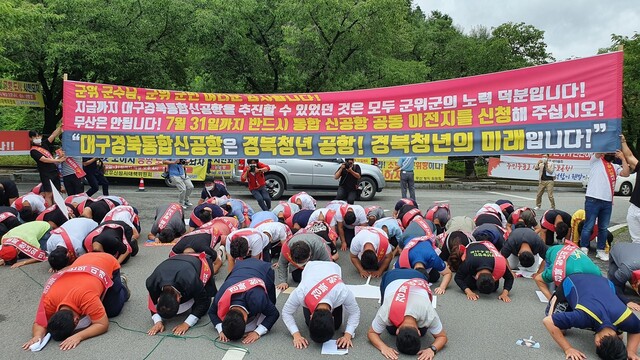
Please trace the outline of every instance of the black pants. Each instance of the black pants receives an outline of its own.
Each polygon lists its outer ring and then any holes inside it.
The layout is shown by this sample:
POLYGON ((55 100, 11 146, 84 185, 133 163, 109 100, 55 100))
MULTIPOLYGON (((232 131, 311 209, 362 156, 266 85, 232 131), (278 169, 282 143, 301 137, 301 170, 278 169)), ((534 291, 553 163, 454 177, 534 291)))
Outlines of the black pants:
MULTIPOLYGON (((343 306, 340 306, 332 310, 332 315, 334 319, 334 329, 337 330, 341 327, 342 323, 343 313, 343 306)), ((311 315, 310 311, 307 307, 303 307, 303 313, 306 325, 309 326, 310 319, 310 315, 311 315)))
POLYGON ((120 270, 116 270, 113 274, 113 284, 106 292, 102 302, 104 306, 106 314, 110 318, 119 315, 124 305, 127 300, 127 291, 123 284, 121 280, 120 270))
POLYGON ((345 226, 343 226, 344 233, 345 239, 346 242, 348 247, 350 247, 352 239, 355 237, 355 228, 349 228, 345 226))
POLYGON ((337 191, 336 200, 343 200, 347 202, 349 204, 354 204, 358 194, 358 190, 356 189, 348 189, 340 185, 337 191))
POLYGON ((297 269, 292 272, 292 278, 294 282, 298 283, 301 281, 302 269, 297 269))
POLYGON ((63 177, 63 181, 67 195, 71 196, 72 195, 80 194, 84 192, 84 186, 81 178, 79 178, 74 174, 70 174, 72 175, 67 175, 63 177))
POLYGON ((86 193, 89 197, 96 193, 99 189, 99 185, 102 185, 102 191, 104 196, 109 196, 109 191, 108 189, 109 183, 103 174, 97 171, 93 172, 88 171, 86 174, 86 178, 89 184, 90 188, 86 193))

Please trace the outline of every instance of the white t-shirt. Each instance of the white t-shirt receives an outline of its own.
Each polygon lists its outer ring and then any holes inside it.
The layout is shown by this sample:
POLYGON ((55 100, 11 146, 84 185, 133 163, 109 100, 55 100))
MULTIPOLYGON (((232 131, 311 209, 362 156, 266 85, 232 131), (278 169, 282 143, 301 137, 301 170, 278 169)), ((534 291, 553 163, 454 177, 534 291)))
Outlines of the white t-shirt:
POLYGON ((131 206, 127 206, 119 205, 110 210, 105 216, 103 222, 108 220, 119 221, 123 221, 133 229, 135 229, 133 222, 134 216, 131 214, 136 214, 131 206))
POLYGON ((267 222, 260 225, 254 229, 262 233, 266 232, 270 234, 272 243, 276 243, 284 240, 291 235, 292 235, 291 231, 288 226, 279 222, 267 222))
POLYGON ((230 233, 227 237, 225 246, 227 253, 230 253, 230 244, 232 239, 238 237, 244 237, 247 239, 250 251, 251 256, 255 257, 261 254, 263 250, 269 243, 269 239, 267 235, 262 232, 258 231, 254 229, 240 229, 230 233))
MULTIPOLYGON (((590 160, 590 166, 589 178, 586 192, 586 196, 606 201, 613 201, 613 195, 611 191, 611 187, 606 170, 605 169, 602 158, 596 158, 594 154, 590 160)), ((613 164, 614 169, 617 177, 622 170, 621 165, 613 164)))
MULTIPOLYGON (((31 193, 28 193, 22 197, 22 201, 28 201, 31 206, 33 213, 37 214, 43 212, 46 208, 45 203, 45 199, 40 195, 35 194, 31 193)), ((13 208, 16 208, 15 203, 15 201, 12 205, 13 208)))
MULTIPOLYGON (((75 252, 78 256, 85 253, 83 246, 83 242, 86 236, 93 230, 98 227, 98 223, 88 218, 80 217, 70 219, 61 225, 60 228, 64 229, 68 234, 75 252)), ((61 235, 57 234, 52 234, 47 241, 47 252, 49 253, 59 246, 66 248, 67 247, 61 235)))
MULTIPOLYGON (((327 277, 336 274, 341 277, 341 269, 339 265, 335 263, 326 261, 310 261, 306 265, 302 273, 301 281, 294 291, 290 295, 282 309, 282 317, 284 322, 291 334, 298 332, 298 328, 293 315, 300 306, 305 306, 305 297, 318 283, 327 277)), ((325 303, 330 305, 332 309, 343 306, 347 316, 345 331, 353 336, 358 325, 360 317, 360 310, 353 294, 343 282, 334 286, 319 303, 325 303)))
POLYGON ((291 216, 299 211, 300 209, 298 205, 294 203, 286 202, 281 202, 271 210, 277 217, 280 212, 284 212, 285 206, 287 205, 290 207, 291 211, 291 216))
MULTIPOLYGON (((312 223, 313 222, 318 221, 319 215, 321 214, 323 215, 325 220, 323 221, 327 222, 327 213, 332 209, 326 208, 321 208, 317 209, 310 215, 308 223, 312 223)), ((334 227, 337 223, 336 219, 337 215, 337 212, 332 218, 330 223, 329 224, 330 227, 334 227)))
POLYGON ((507 227, 507 220, 502 211, 502 210, 499 205, 498 205, 494 203, 487 203, 482 206, 477 212, 475 216, 477 217, 480 215, 488 213, 492 214, 496 214, 500 218, 503 227, 507 227))
MULTIPOLYGON (((428 292, 422 288, 416 287, 412 287, 409 292, 405 314, 415 318, 419 328, 427 328, 431 334, 438 334, 443 331, 443 327, 438 315, 430 302, 428 292)), ((377 312, 372 323, 372 329, 379 334, 386 330, 386 326, 393 325, 389 319, 390 309, 394 294, 398 289, 407 279, 400 279, 392 281, 385 290, 383 303, 377 312)))
MULTIPOLYGON (((359 205, 349 205, 349 209, 352 209, 356 217, 355 223, 351 225, 346 225, 348 224, 344 223, 343 226, 351 229, 355 228, 355 226, 361 226, 361 224, 365 224, 369 223, 367 218, 366 213, 363 207, 359 205)), ((344 222, 344 219, 339 220, 344 222)), ((343 216, 340 217, 343 218, 343 216)))
POLYGON ((297 197, 301 202, 300 210, 315 210, 316 208, 316 200, 305 192, 301 192, 289 198, 289 202, 297 205, 298 204, 294 201, 294 197, 297 197))
MULTIPOLYGON (((363 255, 364 249, 365 244, 370 243, 374 246, 374 251, 377 253, 380 246, 380 238, 378 234, 380 234, 386 238, 388 238, 386 233, 382 230, 377 228, 369 227, 364 227, 358 232, 352 240, 350 247, 351 254, 356 255, 359 259, 363 255)), ((385 254, 389 254, 392 250, 391 244, 387 244, 387 249, 385 254)))

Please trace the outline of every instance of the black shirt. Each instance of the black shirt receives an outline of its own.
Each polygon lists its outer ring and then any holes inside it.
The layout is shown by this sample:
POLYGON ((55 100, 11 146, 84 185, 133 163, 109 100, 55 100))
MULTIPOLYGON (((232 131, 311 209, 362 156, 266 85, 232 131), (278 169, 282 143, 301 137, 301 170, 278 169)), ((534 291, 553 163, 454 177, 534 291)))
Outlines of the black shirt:
POLYGON ((104 230, 97 236, 93 240, 93 241, 101 244, 104 252, 112 255, 116 258, 127 252, 127 247, 123 241, 123 236, 126 237, 127 241, 131 241, 133 230, 129 225, 122 221, 107 221, 98 227, 104 227, 104 230), (105 227, 106 224, 116 224, 122 226, 124 232, 120 229, 114 229, 109 227, 105 227))
POLYGON ((6 179, 8 180, 0 180, 0 184, 2 184, 3 189, 0 189, 0 206, 10 206, 9 199, 11 198, 15 198, 19 197, 19 192, 16 185, 14 181, 6 179))
POLYGON ((103 198, 103 200, 94 201, 87 205, 92 211, 92 218, 96 223, 101 223, 104 218, 111 208, 107 202, 103 198))
MULTIPOLYGON (((339 185, 344 188, 350 190, 356 190, 358 185, 359 180, 357 179, 350 173, 346 169, 342 169, 339 181, 339 185)), ((356 173, 361 174, 360 166, 354 163, 352 168, 356 173)))
POLYGON ((172 247, 172 252, 176 254, 182 254, 186 248, 192 248, 195 253, 200 253, 204 252, 211 257, 214 262, 217 257, 217 253, 212 247, 212 236, 209 234, 204 233, 200 234, 187 234, 181 237, 179 241, 172 247))
MULTIPOLYGON (((466 258, 461 265, 455 276, 455 281, 463 291, 468 288, 468 284, 471 280, 476 281, 473 278, 480 269, 489 269, 493 271, 495 264, 495 260, 492 254, 487 254, 488 250, 484 244, 478 243, 472 243, 467 247, 466 254, 466 258)), ((510 291, 513 285, 514 280, 512 272, 507 268, 503 276, 504 280, 503 289, 510 291)))
MULTIPOLYGON (((30 151, 30 155, 36 162, 37 168, 39 173, 44 174, 50 173, 53 174, 57 174, 58 170, 56 163, 46 163, 39 160, 44 156, 39 150, 32 149, 30 151)), ((42 142, 39 147, 49 152, 53 156, 55 156, 53 147, 51 143, 46 138, 42 138, 42 142)), ((38 147, 36 144, 34 147, 38 147)))
MULTIPOLYGON (((640 190, 638 190, 638 186, 640 185, 640 180, 638 176, 636 176, 636 181, 635 186, 631 195, 630 202, 634 205, 638 207, 640 207, 640 190)), ((639 161, 634 170, 634 172, 636 172, 640 171, 640 163, 639 161)))

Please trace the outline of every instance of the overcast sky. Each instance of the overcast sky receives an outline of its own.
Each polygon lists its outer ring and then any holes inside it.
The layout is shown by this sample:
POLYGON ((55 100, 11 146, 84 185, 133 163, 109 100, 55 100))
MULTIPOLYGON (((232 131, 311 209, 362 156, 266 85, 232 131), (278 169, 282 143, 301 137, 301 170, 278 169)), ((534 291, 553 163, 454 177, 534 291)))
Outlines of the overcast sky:
POLYGON ((597 54, 598 49, 611 46, 611 34, 633 36, 634 32, 640 32, 640 0, 444 0, 413 0, 427 15, 435 9, 451 16, 455 25, 461 27, 466 34, 475 27, 481 25, 490 29, 507 22, 517 23, 522 22, 544 31, 545 41, 548 51, 558 60, 564 60, 573 57, 585 57, 597 54))

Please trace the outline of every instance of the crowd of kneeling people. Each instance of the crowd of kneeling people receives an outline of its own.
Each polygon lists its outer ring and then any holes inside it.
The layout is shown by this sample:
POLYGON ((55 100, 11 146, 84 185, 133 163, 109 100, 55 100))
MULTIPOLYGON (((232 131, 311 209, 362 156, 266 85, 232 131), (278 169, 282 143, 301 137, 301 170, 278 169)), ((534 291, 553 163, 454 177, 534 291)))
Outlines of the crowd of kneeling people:
MULTIPOLYGON (((571 214, 554 208, 538 215, 529 207, 516 208, 506 199, 483 205, 473 217, 452 216, 448 204, 436 204, 423 212, 412 199, 400 199, 393 209, 352 205, 336 200, 318 208, 314 198, 303 192, 277 204, 272 210, 255 212, 247 203, 231 197, 218 183, 214 192, 206 191, 186 222, 181 203, 158 205, 150 232, 142 240, 138 210, 121 197, 76 195, 66 198, 64 209, 46 202, 36 189, 18 198, 6 199, 0 208, 0 264, 16 267, 48 260, 52 274, 43 291, 33 328, 33 337, 22 346, 31 350, 49 334, 65 350, 74 348, 83 340, 107 332, 110 318, 118 315, 131 294, 120 267, 137 254, 140 242, 173 243, 169 257, 158 265, 146 281, 149 308, 153 325, 147 332, 150 336, 165 331, 165 322, 179 314, 189 314, 184 321, 170 330, 180 336, 207 314, 221 341, 254 342, 267 333, 281 315, 297 349, 309 346, 293 315, 301 306, 310 339, 318 344, 331 340, 346 318, 344 332, 337 340, 338 347, 349 348, 360 319, 360 309, 353 294, 342 280, 342 268, 335 262, 344 250, 361 277, 381 277, 380 292, 381 304, 366 337, 387 359, 397 359, 398 353, 417 354, 420 359, 432 359, 447 343, 447 334, 431 302, 433 294, 444 294, 452 279, 470 301, 497 291, 499 300, 507 302, 517 272, 531 275, 549 302, 543 323, 569 359, 584 359, 584 354, 570 346, 562 331, 574 327, 594 330, 597 353, 602 358, 635 359, 640 339, 640 322, 631 310, 640 310, 640 306, 623 295, 628 282, 637 293, 640 279, 640 243, 619 243, 611 247, 608 277, 603 277, 598 266, 577 245, 585 218, 584 209, 571 214), (296 283, 281 311, 276 308, 276 293, 296 283), (213 278, 226 260, 229 276, 217 287, 213 278), (384 330, 397 337, 395 348, 385 344, 380 335, 384 330), (429 332, 435 340, 423 349, 420 338, 429 332), (619 336, 622 331, 629 333, 626 347, 619 336)), ((612 233, 598 234, 595 226, 592 237, 605 236, 611 245, 612 233)))

